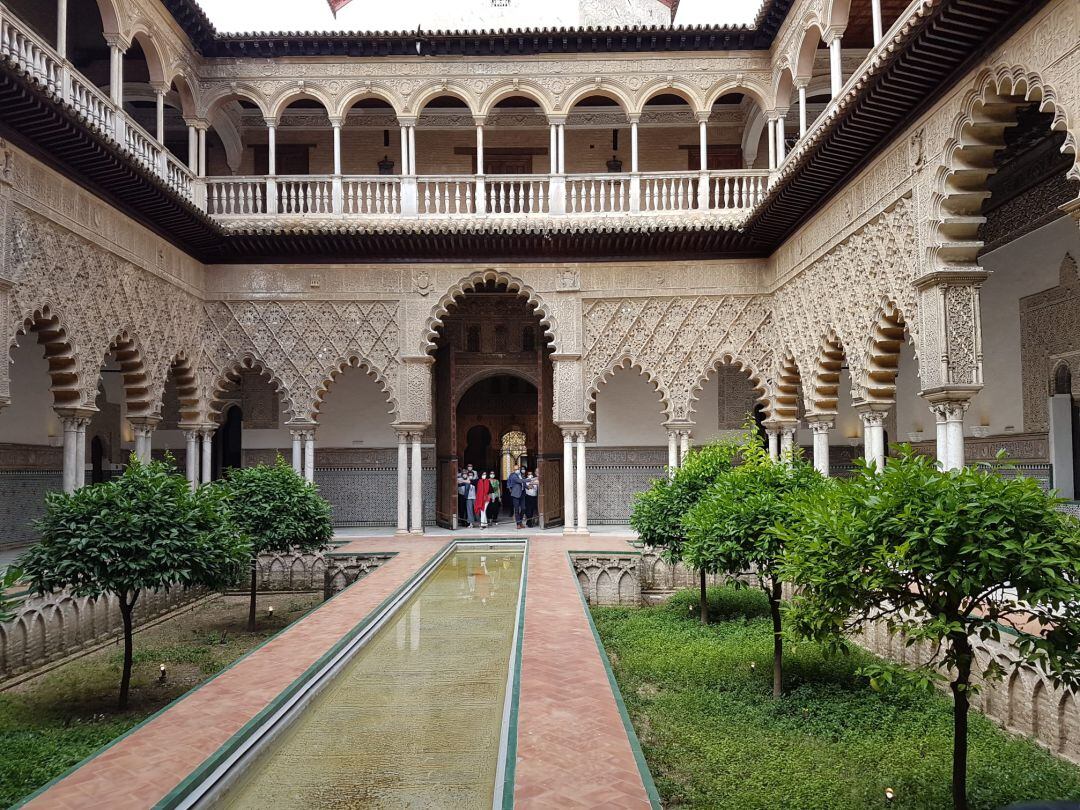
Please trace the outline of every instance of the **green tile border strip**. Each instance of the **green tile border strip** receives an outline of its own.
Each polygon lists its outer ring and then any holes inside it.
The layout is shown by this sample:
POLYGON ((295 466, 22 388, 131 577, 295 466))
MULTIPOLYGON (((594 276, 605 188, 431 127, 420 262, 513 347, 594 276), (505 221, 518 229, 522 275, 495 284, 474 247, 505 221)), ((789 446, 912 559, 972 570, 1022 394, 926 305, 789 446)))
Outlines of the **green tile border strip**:
MULTIPOLYGON (((573 568, 572 552, 566 551, 566 559, 597 649, 605 670, 610 688, 617 705, 629 743, 645 789, 654 810, 661 810, 662 806, 660 797, 653 780, 638 739, 627 710, 609 660, 592 617, 589 606, 573 568)), ((605 554, 612 555, 617 553, 626 554, 626 552, 614 552, 590 551, 576 553, 583 554, 598 555, 605 554)))
MULTIPOLYGON (((174 706, 238 665, 250 656, 307 618, 318 609, 347 591, 348 587, 313 608, 277 632, 206 680, 180 695, 161 708, 92 753, 13 805, 12 809, 21 807, 48 790, 119 743, 156 719, 174 706)), ((389 551, 381 553, 397 556, 398 551, 389 551)))
POLYGON ((514 792, 516 775, 521 673, 525 628, 525 609, 527 593, 528 564, 530 544, 526 538, 522 568, 522 579, 517 620, 517 632, 516 647, 512 664, 513 669, 512 692, 507 735, 507 747, 505 752, 501 807, 505 810, 511 810, 514 806, 514 792))

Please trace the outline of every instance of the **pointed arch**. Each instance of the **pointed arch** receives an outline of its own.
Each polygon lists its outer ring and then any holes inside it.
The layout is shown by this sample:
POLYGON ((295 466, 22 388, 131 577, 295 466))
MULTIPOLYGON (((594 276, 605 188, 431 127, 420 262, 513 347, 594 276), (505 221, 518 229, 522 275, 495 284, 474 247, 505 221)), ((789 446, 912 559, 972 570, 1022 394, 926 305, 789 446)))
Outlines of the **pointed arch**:
POLYGON ((942 163, 938 166, 932 185, 931 214, 930 267, 976 269, 978 253, 984 245, 978 231, 982 221, 982 206, 988 192, 987 178, 996 171, 993 154, 1005 146, 1004 131, 1017 124, 1017 109, 1036 102, 1040 111, 1054 114, 1050 130, 1066 132, 1061 151, 1073 155, 1073 163, 1067 174, 1068 179, 1080 180, 1076 135, 1054 88, 1043 82, 1040 76, 1021 67, 1004 65, 982 70, 961 103, 961 110, 953 121, 952 134, 944 146, 942 163))
POLYGON ((530 307, 534 308, 539 317, 545 341, 550 343, 553 351, 558 352, 558 338, 555 320, 546 303, 535 290, 520 279, 507 273, 490 269, 475 272, 461 279, 448 290, 433 307, 425 324, 419 347, 420 353, 431 354, 436 348, 435 341, 443 324, 442 318, 446 315, 451 304, 468 293, 486 285, 505 286, 507 291, 515 293, 525 298, 530 307))

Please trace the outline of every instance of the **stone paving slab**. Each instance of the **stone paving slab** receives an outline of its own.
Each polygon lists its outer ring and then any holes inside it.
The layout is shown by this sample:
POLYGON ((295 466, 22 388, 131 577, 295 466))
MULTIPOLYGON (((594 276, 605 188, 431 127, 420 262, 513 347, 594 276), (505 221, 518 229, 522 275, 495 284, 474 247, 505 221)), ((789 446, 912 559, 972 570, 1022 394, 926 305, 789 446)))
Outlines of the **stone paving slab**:
POLYGON ((446 539, 405 538, 398 540, 367 538, 359 542, 371 550, 399 552, 357 584, 294 624, 233 666, 202 686, 31 800, 26 808, 109 808, 113 810, 148 808, 157 803, 232 736, 444 546, 446 539))
MULTIPOLYGON (((567 556, 567 550, 619 551, 629 549, 628 538, 608 534, 585 537, 544 534, 530 538, 518 726, 515 807, 600 807, 647 808, 652 806, 630 741, 567 556)), ((395 557, 228 669, 36 796, 25 806, 35 808, 104 808, 130 810, 154 806, 440 550, 450 537, 354 537, 336 552, 398 552, 395 557)), ((525 532, 455 533, 454 538, 496 540, 525 532)))

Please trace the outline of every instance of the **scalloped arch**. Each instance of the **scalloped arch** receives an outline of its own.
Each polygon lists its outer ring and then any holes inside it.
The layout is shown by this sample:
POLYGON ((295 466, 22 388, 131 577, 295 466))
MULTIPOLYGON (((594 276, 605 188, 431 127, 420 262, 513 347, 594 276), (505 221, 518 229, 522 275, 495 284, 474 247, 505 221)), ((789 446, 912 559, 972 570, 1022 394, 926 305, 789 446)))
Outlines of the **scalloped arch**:
POLYGON ((659 396, 660 403, 666 419, 671 419, 671 398, 669 393, 654 370, 624 353, 607 365, 591 382, 586 392, 585 405, 586 418, 595 425, 595 412, 597 397, 600 388, 622 370, 630 370, 635 371, 651 385, 659 396))
POLYGON ((777 375, 771 410, 775 418, 786 421, 796 421, 799 415, 802 384, 802 376, 796 359, 790 350, 786 350, 783 354, 777 375))
POLYGON ((340 356, 332 363, 320 372, 321 381, 316 389, 309 416, 316 418, 325 402, 326 398, 337 379, 350 368, 362 371, 366 377, 378 385, 387 403, 391 406, 390 411, 396 417, 398 405, 392 389, 384 375, 381 374, 377 366, 358 352, 349 352, 340 356))
POLYGON ((815 414, 835 416, 838 412, 840 399, 839 382, 846 359, 844 344, 836 329, 830 326, 821 341, 814 363, 814 369, 812 373, 810 389, 806 396, 808 406, 815 414))
MULTIPOLYGON (((198 424, 203 410, 195 367, 185 350, 179 350, 169 361, 166 376, 166 383, 171 378, 175 385, 179 403, 180 427, 198 424)), ((164 390, 164 384, 157 400, 159 409, 163 402, 164 390)))
POLYGON ((1069 179, 1080 180, 1076 135, 1069 125, 1067 114, 1054 89, 1043 81, 1039 75, 1020 66, 999 65, 980 71, 971 88, 965 95, 944 148, 942 162, 937 169, 933 180, 930 212, 932 225, 928 251, 931 267, 974 267, 983 242, 979 236, 982 206, 987 189, 987 179, 996 169, 992 161, 996 149, 1004 146, 1004 129, 1015 124, 1017 108, 1037 101, 1040 111, 1053 113, 1052 130, 1065 132, 1065 139, 1060 151, 1073 154, 1073 165, 1067 173, 1069 179))
POLYGON ((19 335, 34 335, 37 341, 44 349, 49 368, 50 388, 55 407, 75 407, 81 404, 83 397, 76 358, 77 349, 64 320, 56 313, 51 305, 46 303, 25 312, 9 341, 8 363, 11 361, 10 351, 17 343, 19 335))
POLYGON ((151 415, 157 412, 160 399, 154 397, 151 391, 150 377, 141 340, 133 330, 125 328, 116 333, 111 340, 102 360, 112 354, 120 368, 126 409, 128 417, 139 417, 151 415))
POLYGON ((696 411, 696 404, 699 400, 701 392, 708 378, 721 367, 726 365, 735 367, 746 375, 756 396, 756 401, 763 405, 767 415, 771 415, 773 404, 769 399, 768 382, 764 374, 755 367, 753 363, 733 351, 723 351, 708 364, 689 390, 688 405, 690 415, 696 411))
POLYGON ((520 279, 505 272, 490 269, 475 272, 461 279, 450 288, 433 307, 426 321, 419 349, 421 353, 429 354, 436 349, 435 341, 439 328, 443 325, 442 318, 447 314, 449 306, 455 301, 480 286, 488 283, 505 284, 508 292, 515 292, 533 306, 539 316, 545 339, 550 342, 555 353, 559 351, 557 325, 546 303, 540 295, 520 279))
POLYGON ((207 409, 209 420, 216 422, 220 418, 228 384, 237 381, 241 372, 245 370, 255 370, 273 386, 286 413, 292 416, 292 399, 288 388, 277 373, 260 358, 248 351, 241 356, 233 360, 223 369, 219 371, 213 381, 207 409))
POLYGON ((914 341, 903 314, 893 299, 885 299, 877 308, 869 326, 864 351, 864 361, 859 382, 853 381, 853 388, 859 391, 860 398, 865 402, 893 405, 896 400, 896 379, 899 368, 900 352, 905 340, 914 346, 914 341))

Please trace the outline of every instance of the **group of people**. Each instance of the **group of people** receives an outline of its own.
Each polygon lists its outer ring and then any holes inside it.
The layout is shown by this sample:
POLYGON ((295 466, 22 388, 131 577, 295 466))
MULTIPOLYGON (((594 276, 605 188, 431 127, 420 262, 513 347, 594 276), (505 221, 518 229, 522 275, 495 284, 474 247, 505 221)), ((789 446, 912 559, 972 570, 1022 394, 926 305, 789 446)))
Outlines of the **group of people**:
POLYGON ((532 526, 538 512, 539 479, 533 472, 522 465, 512 471, 504 483, 495 472, 477 472, 472 464, 468 464, 463 470, 459 471, 457 479, 458 507, 458 517, 463 527, 470 528, 477 526, 483 529, 490 525, 497 525, 503 507, 503 494, 508 495, 512 503, 514 518, 518 529, 532 526))

